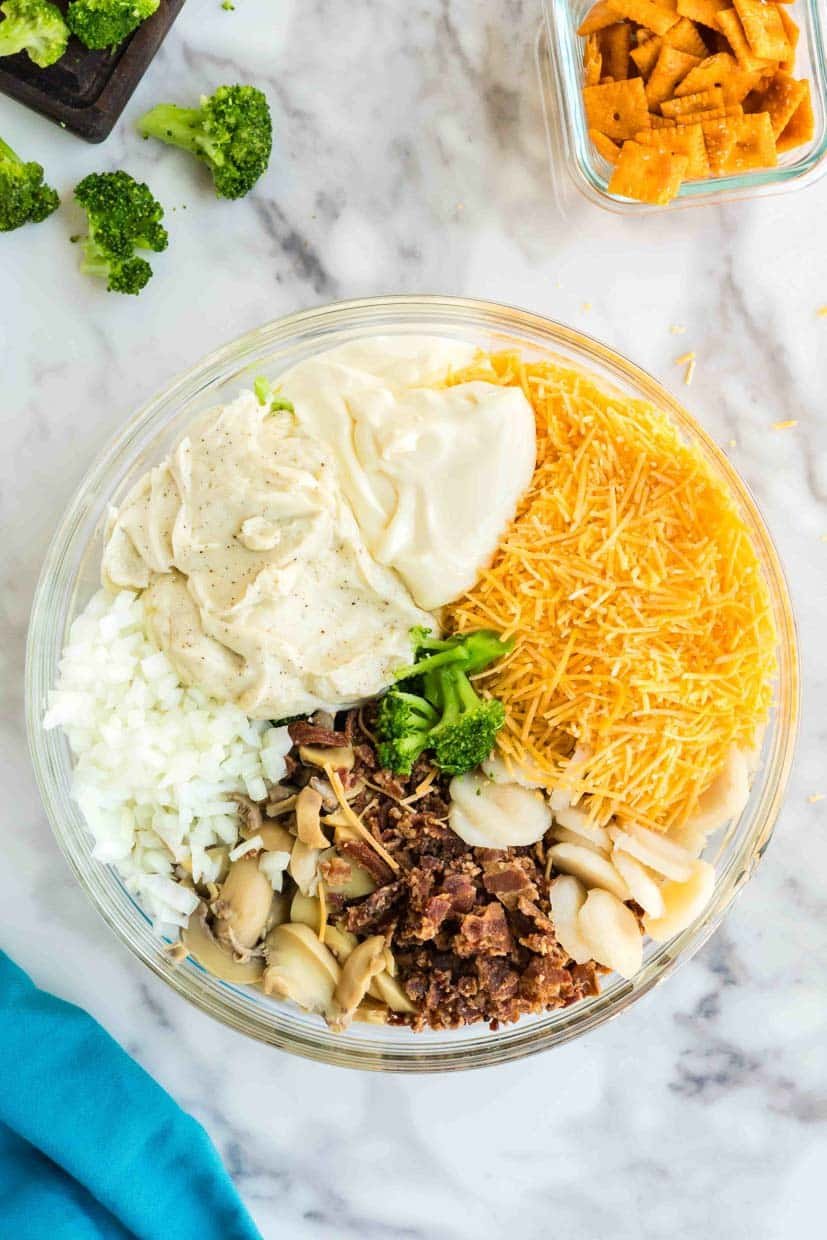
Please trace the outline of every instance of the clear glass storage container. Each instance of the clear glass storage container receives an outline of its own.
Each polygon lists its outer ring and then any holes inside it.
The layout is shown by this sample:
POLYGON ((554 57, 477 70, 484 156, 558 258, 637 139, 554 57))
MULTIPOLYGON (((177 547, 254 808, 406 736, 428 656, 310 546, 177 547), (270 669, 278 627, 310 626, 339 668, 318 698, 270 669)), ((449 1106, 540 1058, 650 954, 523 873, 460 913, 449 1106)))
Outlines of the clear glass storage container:
POLYGON ((794 77, 809 79, 815 120, 815 133, 811 142, 780 155, 777 167, 749 171, 742 174, 685 182, 672 202, 666 206, 656 206, 617 197, 607 191, 613 167, 596 151, 589 137, 582 94, 584 40, 576 31, 595 0, 543 0, 545 18, 537 43, 538 66, 554 177, 566 171, 573 184, 590 201, 620 214, 636 214, 676 209, 692 205, 716 204, 749 197, 778 193, 812 184, 827 170, 827 41, 824 0, 796 0, 787 10, 801 28, 794 77))
POLYGON ((790 770, 798 720, 798 662, 795 629, 788 590, 775 548, 753 498, 722 451, 665 389, 641 369, 595 340, 543 317, 497 304, 460 299, 412 296, 378 298, 331 305, 278 320, 237 340, 199 362, 135 415, 98 457, 65 513, 46 557, 34 601, 27 648, 26 697, 30 747, 42 796, 57 840, 76 877, 109 926, 138 958, 182 996, 234 1029, 291 1052, 328 1063, 374 1070, 445 1071, 513 1060, 566 1042, 623 1011, 696 951, 717 926, 738 891, 749 878, 768 844, 790 770), (262 373, 273 380, 301 359, 361 336, 428 333, 475 342, 485 349, 515 348, 527 356, 563 360, 625 395, 650 401, 668 414, 726 481, 751 533, 769 585, 779 636, 779 672, 772 715, 748 806, 739 820, 710 842, 705 857, 716 865, 716 885, 705 914, 668 944, 646 943, 643 968, 632 981, 607 976, 600 996, 493 1031, 485 1027, 434 1033, 356 1024, 343 1034, 333 1034, 320 1018, 265 997, 260 991, 219 981, 191 960, 175 964, 114 869, 93 859, 91 839, 70 793, 72 765, 67 742, 59 729, 44 732, 42 720, 70 624, 99 586, 102 530, 109 504, 118 503, 138 478, 172 448, 196 413, 231 399, 262 373))

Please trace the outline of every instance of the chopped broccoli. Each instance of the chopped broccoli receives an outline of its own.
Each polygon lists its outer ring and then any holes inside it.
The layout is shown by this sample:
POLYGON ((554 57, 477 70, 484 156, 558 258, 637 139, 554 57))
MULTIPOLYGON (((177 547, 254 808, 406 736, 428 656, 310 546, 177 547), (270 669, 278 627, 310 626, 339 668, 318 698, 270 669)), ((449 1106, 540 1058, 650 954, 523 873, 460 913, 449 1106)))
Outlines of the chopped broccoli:
POLYGON ((40 164, 33 162, 23 162, 4 141, 0 138, 0 231, 11 231, 29 222, 36 223, 42 221, 59 206, 58 193, 43 182, 44 170, 40 164))
POLYGON ((396 677, 422 689, 417 693, 395 686, 381 699, 376 720, 376 733, 379 738, 378 757, 383 766, 400 774, 410 774, 413 764, 426 749, 433 751, 436 765, 448 774, 461 774, 479 765, 492 750, 497 733, 504 724, 505 714, 502 703, 494 699, 481 699, 468 678, 513 649, 513 641, 502 641, 494 631, 482 630, 442 640, 430 638, 428 630, 417 628, 411 634, 417 656, 414 663, 399 670, 396 677))
POLYGON ((270 382, 265 376, 259 376, 254 380, 253 389, 258 401, 263 406, 268 406, 268 412, 272 413, 283 410, 294 413, 295 409, 291 401, 281 398, 274 391, 270 382))
POLYGON ((114 49, 158 10, 160 0, 72 0, 67 9, 66 20, 71 31, 87 48, 95 50, 114 49))
POLYGON ((203 96, 199 108, 185 108, 166 103, 157 105, 139 121, 138 130, 145 137, 152 137, 186 150, 200 158, 211 170, 217 195, 229 199, 237 199, 247 194, 267 168, 272 148, 272 122, 267 100, 261 91, 249 85, 220 86, 211 96, 203 96))
POLYGON ((163 209, 145 184, 137 182, 127 172, 119 171, 113 173, 89 174, 75 188, 75 197, 86 212, 89 226, 88 236, 84 240, 84 258, 81 270, 107 280, 107 290, 121 293, 138 294, 152 277, 152 269, 146 260, 133 254, 136 248, 158 252, 166 248, 168 241, 167 231, 160 222, 164 214, 163 209))
POLYGON ((25 51, 34 64, 44 69, 58 61, 65 52, 68 40, 69 30, 60 10, 47 0, 6 0, 0 6, 0 10, 4 15, 4 21, 0 25, 0 57, 25 51))

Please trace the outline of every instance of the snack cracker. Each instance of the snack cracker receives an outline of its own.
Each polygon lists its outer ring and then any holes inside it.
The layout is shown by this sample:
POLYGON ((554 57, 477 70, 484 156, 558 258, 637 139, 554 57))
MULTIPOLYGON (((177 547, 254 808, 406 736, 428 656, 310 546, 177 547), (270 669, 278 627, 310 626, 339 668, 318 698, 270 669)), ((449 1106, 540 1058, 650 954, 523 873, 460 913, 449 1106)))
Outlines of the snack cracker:
POLYGON ((739 17, 749 46, 754 55, 762 59, 777 60, 785 59, 790 53, 790 47, 777 5, 759 0, 733 0, 736 11, 739 17))
POLYGON ((795 112, 790 119, 776 142, 777 151, 781 153, 800 145, 811 142, 815 134, 815 118, 812 105, 809 83, 806 83, 806 92, 795 112))
POLYGON ((637 131, 650 127, 649 113, 643 83, 640 77, 619 82, 586 87, 583 94, 589 128, 594 128, 616 140, 631 138, 637 131))
POLYGON ((619 15, 639 24, 662 36, 678 22, 678 14, 662 7, 650 0, 611 0, 612 7, 619 15))
POLYGON ((645 92, 649 108, 653 110, 675 93, 675 89, 691 70, 700 64, 698 58, 678 50, 664 43, 659 53, 657 61, 645 87, 645 92))
POLYGON ((643 146, 635 141, 625 141, 608 187, 610 193, 655 205, 666 205, 676 196, 688 166, 688 158, 684 155, 677 155, 643 146))
POLYGON ((692 113, 721 108, 725 106, 723 91, 718 86, 709 89, 664 101, 661 105, 661 111, 663 115, 676 117, 686 113, 692 113))
POLYGON ((736 140, 725 162, 723 170, 725 174, 739 173, 752 169, 773 167, 777 162, 775 140, 769 115, 765 112, 734 119, 733 125, 736 140))

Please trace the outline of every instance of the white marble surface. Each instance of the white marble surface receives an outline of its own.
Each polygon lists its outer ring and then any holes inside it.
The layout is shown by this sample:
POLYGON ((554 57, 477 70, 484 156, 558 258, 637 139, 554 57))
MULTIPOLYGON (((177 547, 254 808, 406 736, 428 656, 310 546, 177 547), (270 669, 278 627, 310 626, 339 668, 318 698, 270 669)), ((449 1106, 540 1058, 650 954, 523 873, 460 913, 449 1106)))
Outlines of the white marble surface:
POLYGON ((827 299, 827 179, 809 192, 628 222, 568 198, 565 213, 555 206, 532 58, 539 0, 363 0, 359 3, 239 0, 230 14, 215 0, 191 0, 109 142, 95 149, 0 98, 0 133, 42 163, 65 196, 86 171, 123 166, 146 177, 169 209, 170 249, 154 260, 155 279, 139 300, 110 296, 78 272, 68 239, 79 223, 72 206, 43 225, 0 238, 2 581, 2 831, 5 885, 0 943, 44 985, 86 1006, 210 1130, 265 1236, 296 1240, 536 1238, 567 1240, 776 1240, 823 1235, 823 1186, 827 1163, 827 800, 811 804, 808 795, 826 791, 827 699, 827 321, 815 312, 827 299), (176 998, 112 938, 73 881, 51 837, 29 767, 22 717, 23 648, 30 603, 40 563, 58 516, 96 451, 133 407, 208 350, 270 317, 335 298, 394 291, 460 293, 511 301, 584 328, 637 359, 677 391, 730 453, 759 496, 790 573, 801 629, 805 689, 801 744, 789 795, 770 854, 720 931, 692 963, 623 1018, 573 1046, 503 1069, 431 1079, 378 1078, 315 1066, 240 1040, 176 998), (218 203, 194 163, 134 137, 130 124, 149 104, 239 78, 261 83, 272 100, 278 132, 271 172, 247 202, 218 203), (687 348, 697 350, 698 367, 690 393, 672 360, 687 348), (795 430, 773 431, 775 420, 797 418, 795 430))

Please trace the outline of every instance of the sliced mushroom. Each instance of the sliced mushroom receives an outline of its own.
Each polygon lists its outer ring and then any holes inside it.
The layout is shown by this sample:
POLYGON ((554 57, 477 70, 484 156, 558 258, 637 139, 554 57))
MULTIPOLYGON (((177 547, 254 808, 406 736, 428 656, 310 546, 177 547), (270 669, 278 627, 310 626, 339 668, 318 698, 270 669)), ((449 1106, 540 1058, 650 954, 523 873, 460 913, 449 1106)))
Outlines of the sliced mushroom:
POLYGON ((665 909, 661 917, 644 917, 644 928, 647 934, 657 942, 665 942, 688 927, 704 910, 714 890, 715 876, 714 866, 701 860, 695 860, 690 878, 683 882, 666 881, 661 889, 665 909))
POLYGON ((306 895, 314 894, 317 886, 319 849, 309 847, 297 838, 293 844, 289 869, 289 873, 302 893, 306 895))
POLYGON ((552 916, 556 937, 563 948, 577 964, 583 964, 592 959, 592 951, 579 929, 577 918, 586 898, 586 889, 578 879, 571 875, 564 874, 557 877, 550 885, 549 894, 552 916))
POLYGON ((358 938, 350 932, 342 929, 338 926, 329 924, 326 928, 325 942, 340 963, 344 963, 358 944, 358 938))
POLYGON ((312 786, 307 786, 299 793, 296 804, 296 818, 298 839, 309 848, 318 849, 324 849, 329 846, 329 842, 320 825, 320 813, 322 806, 322 795, 312 786))
POLYGON ((263 821, 262 813, 259 805, 246 795, 240 794, 233 794, 231 798, 238 807, 240 823, 240 832, 243 838, 251 838, 260 832, 263 821))
POLYGON ((615 971, 625 978, 630 979, 639 971, 642 963, 642 936, 635 916, 626 905, 606 890, 592 889, 588 894, 578 916, 578 928, 597 962, 615 971))
POLYGON ((368 871, 350 858, 342 857, 334 848, 330 848, 320 855, 319 860, 328 890, 351 900, 370 894, 376 889, 376 882, 368 871))
POLYGON ((609 833, 616 848, 628 853, 644 865, 667 878, 682 882, 687 879, 692 871, 693 858, 689 852, 663 835, 636 824, 629 823, 625 828, 611 827, 609 833))
POLYGON ((646 914, 655 917, 661 916, 665 908, 660 884, 637 859, 619 849, 615 849, 612 854, 612 862, 626 884, 633 898, 646 914))
POLYGON ((273 818, 286 816, 294 811, 297 799, 297 794, 294 790, 286 797, 268 801, 265 807, 266 817, 273 818))
POLYGON ((608 858, 611 848, 611 841, 606 833, 606 847, 566 827, 555 825, 552 829, 551 835, 554 843, 571 843, 581 847, 586 847, 608 858))
POLYGON ((393 1012, 412 1013, 418 1010, 405 993, 398 981, 385 970, 373 977, 368 993, 374 998, 378 999, 388 1006, 393 1012))
POLYGON ((621 901, 629 899, 630 894, 625 883, 608 858, 586 846, 567 843, 553 845, 549 852, 555 870, 572 875, 581 880, 587 888, 601 888, 612 893, 621 901))
POLYGON ((611 843, 607 830, 595 822, 584 812, 575 808, 569 807, 557 811, 554 815, 555 821, 561 827, 571 832, 606 852, 610 851, 611 843))
POLYGON ((306 925, 315 930, 318 928, 320 920, 320 904, 318 899, 305 895, 300 890, 294 894, 290 907, 290 922, 306 925))
POLYGON ((309 927, 302 924, 287 923, 276 927, 268 936, 265 945, 267 964, 263 974, 262 985, 266 994, 292 1000, 305 1010, 322 1014, 328 1014, 332 1008, 334 991, 341 977, 341 970, 334 956, 309 927))
POLYGON ((380 1024, 386 1024, 388 1016, 388 1008, 383 1004, 374 1002, 369 999, 365 999, 353 1013, 352 1020, 363 1023, 380 1024))
POLYGON ((258 833, 261 839, 263 850, 270 852, 284 852, 291 853, 295 838, 286 827, 277 824, 265 823, 258 833))
POLYGON ((310 775, 307 781, 307 786, 316 792, 321 798, 323 807, 326 813, 334 812, 338 807, 338 801, 334 792, 327 778, 323 776, 315 775, 310 775))
POLYGON ((344 1032, 367 993, 372 979, 385 969, 385 940, 383 935, 373 935, 361 942, 348 958, 342 970, 340 979, 335 990, 332 1009, 327 1018, 330 1028, 337 1032, 344 1032))
POLYGON ((301 762, 307 765, 322 768, 331 767, 336 770, 343 770, 350 771, 353 767, 355 760, 355 754, 352 746, 328 747, 305 745, 299 745, 299 755, 301 762))
POLYGON ((212 933, 206 921, 207 907, 203 902, 192 914, 187 927, 182 931, 181 940, 188 953, 210 973, 222 980, 240 984, 254 984, 262 977, 264 970, 264 961, 257 957, 243 962, 235 958, 229 949, 218 942, 212 933))
POLYGON ((709 833, 718 829, 742 813, 749 799, 750 789, 750 767, 748 755, 734 745, 730 750, 723 767, 699 798, 696 809, 689 819, 689 825, 709 833))
POLYGON ((233 863, 214 903, 213 911, 216 917, 216 936, 219 941, 239 950, 252 948, 263 934, 270 914, 274 894, 269 879, 260 871, 257 857, 245 856, 233 863))

